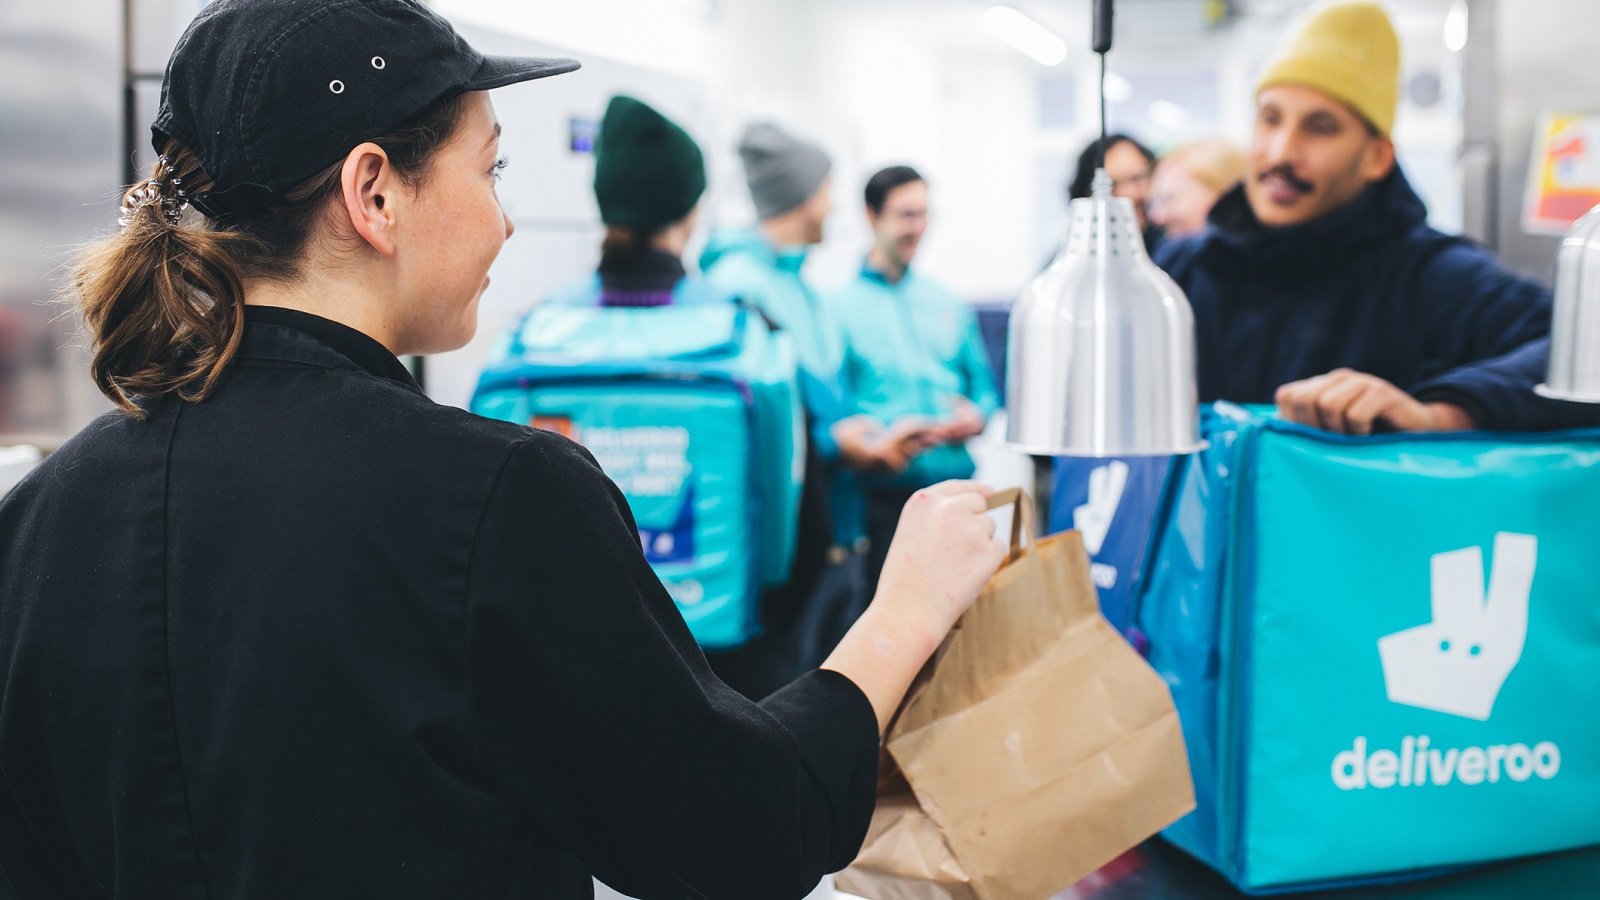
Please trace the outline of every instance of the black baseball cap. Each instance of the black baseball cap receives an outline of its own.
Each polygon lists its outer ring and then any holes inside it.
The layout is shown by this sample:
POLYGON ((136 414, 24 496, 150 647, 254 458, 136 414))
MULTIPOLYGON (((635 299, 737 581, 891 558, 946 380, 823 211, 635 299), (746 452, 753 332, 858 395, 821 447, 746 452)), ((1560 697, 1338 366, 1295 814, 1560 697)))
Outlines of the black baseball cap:
POLYGON ((189 201, 212 218, 246 215, 278 203, 288 191, 344 157, 353 146, 404 123, 438 101, 462 92, 484 90, 577 70, 579 62, 565 59, 484 56, 467 44, 444 19, 414 0, 213 0, 190 25, 172 52, 163 83, 160 109, 152 127, 152 142, 159 153, 168 137, 193 152, 216 188, 189 201))

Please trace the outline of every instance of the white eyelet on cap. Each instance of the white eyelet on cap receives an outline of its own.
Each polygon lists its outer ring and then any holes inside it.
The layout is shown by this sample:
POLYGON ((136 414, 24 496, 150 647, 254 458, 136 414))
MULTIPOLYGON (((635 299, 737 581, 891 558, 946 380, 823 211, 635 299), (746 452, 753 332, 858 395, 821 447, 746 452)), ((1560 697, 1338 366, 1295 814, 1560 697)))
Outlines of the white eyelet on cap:
POLYGON ((329 89, 332 93, 337 94, 343 93, 345 87, 342 81, 338 80, 332 80, 329 85, 329 89))
POLYGON ((386 61, 380 56, 374 56, 371 61, 371 64, 374 69, 381 70, 386 67, 386 61))

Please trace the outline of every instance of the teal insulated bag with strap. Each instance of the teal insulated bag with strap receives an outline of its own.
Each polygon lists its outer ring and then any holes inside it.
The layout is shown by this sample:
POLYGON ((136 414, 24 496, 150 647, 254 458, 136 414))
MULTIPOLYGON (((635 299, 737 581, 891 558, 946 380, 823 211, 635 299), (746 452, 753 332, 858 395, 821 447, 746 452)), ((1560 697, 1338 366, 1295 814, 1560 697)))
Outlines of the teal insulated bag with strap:
POLYGON ((725 303, 625 309, 543 303, 532 311, 503 342, 480 377, 471 408, 481 415, 561 432, 587 447, 625 496, 636 521, 643 553, 674 599, 697 640, 708 649, 736 648, 758 634, 760 589, 786 581, 793 560, 804 464, 803 417, 796 385, 796 363, 790 342, 758 315, 730 301, 725 303))
POLYGON ((1219 404, 1202 416, 1209 449, 1178 462, 1168 486, 1136 614, 1153 664, 1172 686, 1194 770, 1198 808, 1165 834, 1249 892, 1264 893, 1408 877, 1441 869, 1600 843, 1600 438, 1600 432, 1343 437, 1292 425, 1257 411, 1219 404))

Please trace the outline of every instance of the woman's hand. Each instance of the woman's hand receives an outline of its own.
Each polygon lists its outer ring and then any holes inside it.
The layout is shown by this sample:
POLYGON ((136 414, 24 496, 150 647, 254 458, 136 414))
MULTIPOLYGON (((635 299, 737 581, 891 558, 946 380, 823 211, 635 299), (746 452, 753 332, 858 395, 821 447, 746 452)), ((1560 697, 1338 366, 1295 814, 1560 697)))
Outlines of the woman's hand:
POLYGON ((935 646, 975 599, 980 589, 1003 560, 1006 550, 995 538, 995 522, 987 513, 987 502, 993 491, 986 486, 966 481, 950 481, 917 491, 905 505, 881 575, 874 604, 902 605, 926 624, 935 646))
POLYGON ((995 522, 986 514, 990 488, 973 482, 950 481, 917 491, 905 506, 872 603, 822 666, 848 676, 867 695, 877 714, 880 732, 885 728, 916 674, 1002 562, 1008 549, 995 540, 995 522))

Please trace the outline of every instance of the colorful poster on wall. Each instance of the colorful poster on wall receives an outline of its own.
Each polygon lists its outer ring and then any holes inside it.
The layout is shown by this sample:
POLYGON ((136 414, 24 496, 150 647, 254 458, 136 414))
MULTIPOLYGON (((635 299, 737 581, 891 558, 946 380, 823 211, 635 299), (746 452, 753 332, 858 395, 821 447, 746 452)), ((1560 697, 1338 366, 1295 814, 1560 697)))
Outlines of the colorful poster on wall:
POLYGON ((1526 232, 1563 235, 1575 220, 1600 203, 1600 114, 1547 113, 1541 117, 1535 137, 1524 208, 1523 227, 1526 232))

